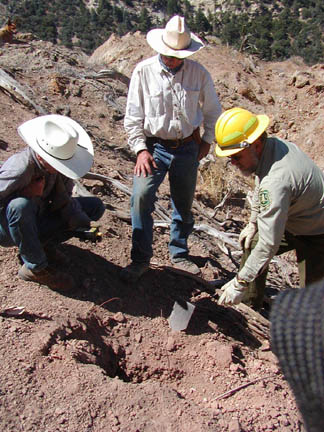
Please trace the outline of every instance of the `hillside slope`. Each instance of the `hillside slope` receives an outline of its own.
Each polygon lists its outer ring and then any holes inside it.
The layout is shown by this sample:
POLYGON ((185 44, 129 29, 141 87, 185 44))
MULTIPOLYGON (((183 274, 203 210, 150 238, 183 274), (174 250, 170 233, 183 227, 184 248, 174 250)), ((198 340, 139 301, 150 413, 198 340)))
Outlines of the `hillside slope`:
POLYGON ((163 1, 159 0, 102 0, 98 1, 78 0, 6 0, 0 7, 0 22, 4 24, 9 17, 16 22, 21 31, 32 32, 44 40, 62 44, 69 48, 80 46, 88 55, 113 33, 124 35, 128 32, 140 31, 144 34, 153 27, 162 27, 171 16, 178 14, 185 16, 191 30, 203 37, 207 35, 219 38, 222 42, 241 51, 255 55, 264 60, 286 59, 296 55, 301 56, 308 65, 323 62, 323 46, 324 6, 321 0, 304 1, 300 0, 284 0, 275 2, 251 0, 247 1, 229 0, 202 1, 174 0, 163 1))
MULTIPOLYGON (((323 97, 324 89, 324 64, 318 64, 311 67, 304 64, 300 58, 296 57, 286 61, 278 62, 263 62, 252 56, 246 56, 232 49, 215 43, 212 38, 206 48, 195 54, 195 58, 203 64, 210 72, 225 109, 235 106, 242 106, 258 113, 265 112, 270 116, 271 120, 270 132, 297 143, 324 169, 324 162, 323 155, 321 150, 324 136, 324 126, 322 122, 324 107, 323 97)), ((104 44, 97 48, 89 58, 88 64, 103 68, 108 67, 115 68, 129 77, 137 62, 154 53, 147 44, 144 36, 138 32, 121 37, 112 35, 104 44)))
MULTIPOLYGON (((129 220, 129 192, 131 187, 134 156, 129 152, 123 127, 123 112, 128 88, 122 81, 97 75, 101 69, 114 69, 128 78, 137 61, 151 54, 141 34, 122 37, 112 36, 105 47, 89 57, 77 50, 73 51, 19 34, 15 44, 1 47, 0 67, 19 83, 32 100, 46 112, 66 114, 81 123, 92 137, 95 150, 95 162, 91 171, 108 177, 107 182, 83 179, 82 184, 88 191, 103 198, 107 209, 101 223, 103 240, 96 244, 72 240, 59 247, 72 258, 68 270, 77 280, 77 289, 69 295, 63 295, 37 285, 19 280, 17 250, 1 248, 0 296, 1 300, 0 325, 1 392, 0 429, 4 431, 135 432, 169 431, 176 432, 265 432, 269 431, 294 432, 303 429, 292 395, 269 348, 269 323, 266 318, 243 307, 226 308, 217 306, 218 292, 211 282, 227 280, 235 274, 241 252, 202 232, 195 231, 190 240, 191 254, 202 270, 202 278, 191 279, 170 271, 167 250, 168 228, 155 228, 154 257, 151 270, 136 285, 125 285, 119 278, 119 270, 129 262, 131 231, 129 220), (185 332, 172 332, 167 321, 175 301, 192 303, 196 309, 185 332), (24 307, 24 312, 18 316, 7 315, 4 310, 14 306, 24 307), (107 56, 103 59, 102 50, 107 50, 107 56)), ((323 167, 323 104, 321 100, 324 85, 322 64, 310 69, 297 59, 281 63, 261 63, 219 45, 209 45, 196 56, 211 72, 224 109, 236 104, 271 116, 271 131, 295 141, 323 167)), ((212 201, 208 198, 204 176, 200 175, 194 208, 196 223, 210 226, 230 236, 234 244, 248 214, 245 195, 251 185, 223 162, 214 161, 207 168, 217 167, 222 187, 234 192, 215 214, 212 201)), ((18 125, 38 114, 21 98, 12 98, 8 90, 0 93, 0 161, 24 147, 16 131, 18 125)), ((293 255, 272 262, 269 278, 269 294, 297 284, 296 269, 293 255)), ((158 203, 166 212, 170 212, 167 182, 161 186, 158 203)))

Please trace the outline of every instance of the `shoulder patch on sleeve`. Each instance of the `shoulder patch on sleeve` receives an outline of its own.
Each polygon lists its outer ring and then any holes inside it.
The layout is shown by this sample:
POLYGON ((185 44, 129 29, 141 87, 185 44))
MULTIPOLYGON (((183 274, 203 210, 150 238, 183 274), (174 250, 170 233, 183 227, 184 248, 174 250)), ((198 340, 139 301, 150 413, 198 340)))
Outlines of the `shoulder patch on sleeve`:
POLYGON ((259 192, 259 196, 260 210, 266 210, 270 207, 271 201, 270 194, 268 190, 264 189, 260 189, 259 192))

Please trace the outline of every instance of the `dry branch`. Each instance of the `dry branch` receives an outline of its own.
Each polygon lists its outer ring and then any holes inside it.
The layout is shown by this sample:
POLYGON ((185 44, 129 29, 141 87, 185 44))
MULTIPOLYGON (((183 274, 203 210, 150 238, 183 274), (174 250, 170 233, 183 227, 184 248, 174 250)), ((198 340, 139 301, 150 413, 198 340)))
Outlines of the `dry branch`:
MULTIPOLYGON (((238 234, 228 233, 222 232, 208 225, 204 224, 194 225, 194 231, 200 232, 204 232, 213 237, 221 241, 222 244, 227 244, 237 250, 240 250, 239 243, 232 238, 238 238, 238 234)), ((131 195, 131 190, 126 186, 117 180, 110 177, 95 173, 88 172, 84 177, 86 179, 95 179, 100 180, 105 183, 109 182, 116 187, 121 190, 129 196, 131 195)), ((156 207, 155 212, 158 214, 162 221, 155 221, 154 224, 155 227, 169 227, 171 219, 166 210, 160 205, 157 202, 155 205, 156 207)), ((220 244, 221 251, 222 249, 225 254, 227 250, 220 244)))
POLYGON ((230 195, 230 192, 227 192, 222 200, 219 204, 215 206, 213 210, 213 214, 210 216, 213 218, 215 217, 218 209, 223 207, 227 199, 230 195))
MULTIPOLYGON (((241 254, 241 249, 236 239, 238 238, 238 234, 225 232, 221 231, 214 227, 206 224, 200 224, 198 225, 194 225, 194 231, 198 233, 203 232, 210 236, 219 240, 218 245, 219 249, 226 255, 229 256, 233 263, 237 266, 237 264, 234 259, 235 254, 241 254)), ((104 183, 110 183, 131 197, 131 190, 126 186, 117 180, 110 177, 95 173, 89 172, 83 177, 87 179, 95 179, 100 180, 104 183)), ((157 202, 155 205, 155 213, 159 216, 160 220, 154 220, 154 226, 168 228, 171 222, 171 219, 166 209, 157 202)), ((285 269, 287 265, 286 261, 279 257, 274 257, 273 259, 281 272, 285 275, 285 269)), ((118 212, 115 212, 116 216, 126 221, 130 221, 130 217, 124 213, 120 217, 118 212)), ((194 207, 201 213, 204 211, 197 202, 194 207)), ((211 219, 209 219, 210 223, 218 225, 222 225, 222 224, 211 219)), ((260 333, 264 334, 264 330, 262 328, 260 333)))
MULTIPOLYGON (((104 183, 110 183, 120 190, 127 194, 129 196, 131 196, 131 192, 130 188, 129 188, 117 180, 114 179, 110 177, 95 173, 88 172, 84 177, 86 179, 93 179, 100 180, 104 183)), ((171 221, 165 210, 160 204, 156 203, 155 206, 156 206, 155 211, 161 218, 163 220, 169 223, 171 221)))
MULTIPOLYGON (((235 249, 239 249, 239 247, 238 243, 231 239, 232 236, 238 236, 235 234, 228 234, 220 231, 215 228, 209 226, 205 224, 200 224, 202 225, 194 225, 194 226, 193 230, 199 232, 204 232, 216 238, 222 242, 222 243, 226 243, 235 248, 235 249)), ((155 221, 154 224, 155 227, 162 227, 166 228, 170 226, 170 222, 159 221, 155 221)), ((221 251, 225 254, 229 252, 228 251, 221 243, 220 247, 221 251)))
POLYGON ((215 228, 211 227, 210 226, 205 224, 200 224, 202 225, 196 225, 194 226, 194 230, 198 231, 203 232, 220 240, 224 243, 228 244, 237 250, 240 250, 240 246, 239 246, 238 242, 232 239, 234 237, 238 237, 238 235, 237 234, 221 232, 215 228))
POLYGON ((95 173, 94 173, 89 172, 85 174, 83 178, 87 179, 100 180, 104 183, 108 183, 107 182, 112 184, 117 188, 125 193, 129 196, 131 195, 131 191, 128 187, 124 185, 120 182, 110 177, 95 173))
POLYGON ((85 75, 84 77, 88 79, 100 79, 107 78, 117 80, 129 87, 130 79, 125 75, 119 72, 114 69, 106 69, 102 70, 98 71, 100 72, 85 75))
POLYGON ((42 107, 37 104, 26 94, 24 89, 22 85, 21 85, 14 79, 2 69, 0 69, 0 87, 4 92, 9 94, 15 101, 31 109, 31 108, 35 109, 38 114, 44 115, 48 114, 42 107))
POLYGON ((272 375, 270 376, 258 378, 252 381, 250 381, 239 386, 224 393, 220 395, 215 398, 211 399, 211 401, 214 401, 222 399, 232 395, 238 391, 251 385, 256 383, 260 381, 267 380, 272 378, 276 376, 274 375, 272 375))

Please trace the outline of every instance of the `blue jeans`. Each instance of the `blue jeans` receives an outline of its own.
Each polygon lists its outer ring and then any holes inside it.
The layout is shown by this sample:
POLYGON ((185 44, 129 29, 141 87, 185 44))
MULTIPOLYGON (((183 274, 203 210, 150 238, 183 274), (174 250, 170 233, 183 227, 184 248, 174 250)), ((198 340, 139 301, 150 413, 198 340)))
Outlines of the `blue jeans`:
MULTIPOLYGON (((1 210, 0 215, 0 245, 6 247, 18 246, 20 255, 27 268, 35 271, 39 271, 48 265, 47 258, 43 246, 48 243, 57 244, 67 240, 73 236, 72 232, 68 230, 66 223, 59 216, 58 212, 49 213, 45 213, 40 217, 38 213, 38 207, 33 200, 21 197, 13 199, 9 202, 6 208, 1 210)), ((82 209, 88 216, 92 220, 99 220, 105 209, 101 199, 94 197, 78 197, 73 199, 79 200, 82 209)))
POLYGON ((131 258, 133 262, 149 262, 153 254, 152 248, 153 236, 153 220, 152 215, 157 191, 168 172, 169 178, 172 211, 172 220, 170 230, 169 252, 172 259, 184 258, 188 256, 187 240, 193 228, 194 223, 191 211, 196 185, 198 166, 198 158, 199 146, 193 139, 174 150, 159 143, 147 146, 153 156, 158 169, 153 169, 153 174, 146 177, 140 176, 134 176, 131 206, 132 228, 133 228, 131 258))

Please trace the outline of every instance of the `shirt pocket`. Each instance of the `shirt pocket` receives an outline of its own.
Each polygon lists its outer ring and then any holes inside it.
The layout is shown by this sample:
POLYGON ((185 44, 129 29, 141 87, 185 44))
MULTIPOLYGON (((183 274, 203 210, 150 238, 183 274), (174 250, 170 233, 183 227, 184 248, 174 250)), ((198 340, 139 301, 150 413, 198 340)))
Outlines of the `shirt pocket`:
POLYGON ((158 88, 150 88, 150 92, 146 94, 144 92, 144 96, 145 116, 152 118, 155 118, 160 116, 164 114, 165 113, 164 106, 163 90, 158 88))
POLYGON ((184 109, 190 123, 192 123, 195 119, 197 115, 197 113, 199 109, 199 99, 200 91, 201 90, 192 88, 184 87, 184 109))

